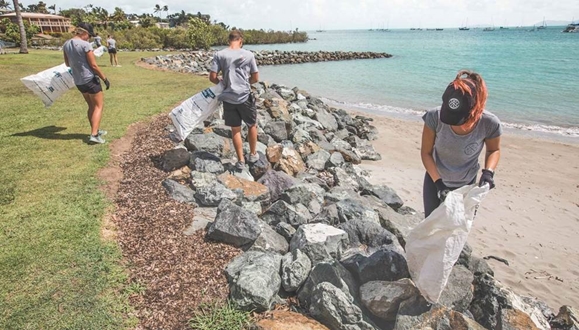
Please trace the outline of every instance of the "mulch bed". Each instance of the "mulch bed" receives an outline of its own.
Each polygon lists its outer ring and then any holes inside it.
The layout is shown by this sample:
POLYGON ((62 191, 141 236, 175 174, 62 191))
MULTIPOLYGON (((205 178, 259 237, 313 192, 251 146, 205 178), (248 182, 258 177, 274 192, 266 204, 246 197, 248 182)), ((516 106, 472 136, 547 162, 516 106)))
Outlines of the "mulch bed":
POLYGON ((173 148, 173 143, 169 140, 166 128, 170 123, 168 116, 160 115, 136 134, 129 151, 121 156, 119 161, 123 174, 115 200, 116 208, 113 216, 118 232, 118 241, 130 272, 130 282, 145 288, 144 292, 131 295, 130 300, 140 321, 139 329, 188 329, 187 321, 191 319, 200 303, 207 302, 224 301, 228 294, 228 285, 222 269, 241 251, 228 245, 207 241, 203 230, 191 236, 184 235, 183 231, 191 224, 195 211, 190 205, 177 202, 169 198, 161 183, 168 175, 157 167, 156 160, 167 150, 173 148))

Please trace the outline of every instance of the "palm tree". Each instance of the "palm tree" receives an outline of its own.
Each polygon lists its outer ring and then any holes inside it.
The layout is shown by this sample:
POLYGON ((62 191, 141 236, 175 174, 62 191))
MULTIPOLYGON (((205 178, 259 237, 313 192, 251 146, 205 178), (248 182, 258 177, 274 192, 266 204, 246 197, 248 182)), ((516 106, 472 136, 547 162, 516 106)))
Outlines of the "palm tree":
POLYGON ((26 31, 23 22, 22 16, 20 10, 20 6, 18 0, 13 0, 13 4, 15 9, 16 16, 19 28, 20 34, 20 49, 19 53, 24 54, 28 54, 27 44, 26 31))
POLYGON ((48 6, 47 9, 53 10, 54 14, 56 14, 56 6, 54 3, 52 6, 48 6))
POLYGON ((156 4, 154 8, 152 9, 154 9, 154 13, 159 13, 159 17, 160 19, 160 14, 162 10, 162 9, 159 4, 156 4))
POLYGON ((168 9, 168 5, 164 5, 162 8, 162 11, 166 12, 166 16, 167 18, 168 9))
POLYGON ((2 0, 0 0, 0 9, 3 9, 10 10, 11 5, 8 1, 2 0))

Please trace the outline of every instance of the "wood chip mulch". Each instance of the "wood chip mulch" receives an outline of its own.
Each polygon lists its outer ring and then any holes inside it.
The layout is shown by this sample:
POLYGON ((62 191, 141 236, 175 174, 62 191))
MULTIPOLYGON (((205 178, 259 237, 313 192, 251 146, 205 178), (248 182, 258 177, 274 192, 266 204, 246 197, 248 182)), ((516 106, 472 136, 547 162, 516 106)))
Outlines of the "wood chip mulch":
POLYGON ((228 286, 223 270, 228 263, 242 251, 228 245, 207 241, 203 230, 191 236, 184 235, 183 231, 191 224, 195 211, 190 205, 177 202, 169 198, 161 184, 168 174, 159 169, 155 164, 163 153, 173 147, 166 128, 170 121, 166 115, 160 115, 136 134, 129 151, 121 156, 119 161, 123 174, 115 201, 116 207, 113 217, 118 231, 118 241, 130 272, 130 288, 134 288, 130 300, 140 321, 138 329, 188 329, 188 324, 199 304, 225 300, 228 294, 228 286), (140 286, 145 290, 137 290, 140 286))

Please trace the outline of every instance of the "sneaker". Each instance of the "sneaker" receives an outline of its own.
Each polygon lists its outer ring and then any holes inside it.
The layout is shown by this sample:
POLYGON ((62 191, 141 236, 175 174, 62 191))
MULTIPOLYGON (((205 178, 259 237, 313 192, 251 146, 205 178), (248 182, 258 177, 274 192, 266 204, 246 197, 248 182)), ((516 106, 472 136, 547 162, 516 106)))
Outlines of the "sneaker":
POLYGON ((103 136, 107 134, 108 132, 105 130, 100 130, 99 128, 98 133, 97 135, 99 136, 103 136))
POLYGON ((260 158, 258 153, 257 152, 254 154, 250 154, 248 158, 248 159, 250 163, 254 163, 258 161, 259 159, 260 158))
POLYGON ((105 142, 105 141, 100 135, 94 136, 91 135, 89 139, 89 143, 102 144, 106 143, 105 142))
POLYGON ((239 172, 243 172, 246 168, 246 167, 245 163, 238 161, 234 166, 235 171, 239 172))

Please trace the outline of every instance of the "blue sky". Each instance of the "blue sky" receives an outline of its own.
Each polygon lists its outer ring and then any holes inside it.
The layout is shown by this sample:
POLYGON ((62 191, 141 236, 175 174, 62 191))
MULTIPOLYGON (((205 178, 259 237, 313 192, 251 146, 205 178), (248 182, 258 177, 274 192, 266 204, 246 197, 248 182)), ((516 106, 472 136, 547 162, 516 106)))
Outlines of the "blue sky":
MULTIPOLYGON (((470 26, 481 25, 509 26, 532 25, 544 19, 554 21, 570 21, 574 18, 579 21, 579 0, 559 0, 555 1, 537 0, 358 0, 199 0, 192 1, 168 0, 162 1, 100 0, 89 3, 100 6, 110 11, 116 6, 123 8, 126 12, 151 13, 155 4, 168 5, 170 13, 183 10, 195 13, 199 11, 210 14, 212 18, 222 21, 231 26, 246 28, 259 28, 279 30, 286 30, 298 28, 301 30, 332 29, 401 28, 420 27, 424 28, 445 27, 455 27, 463 25, 467 19, 470 26)), ((47 0, 48 5, 55 3, 59 8, 79 7, 78 2, 70 0, 47 0)), ((25 6, 33 1, 23 1, 25 6)))

